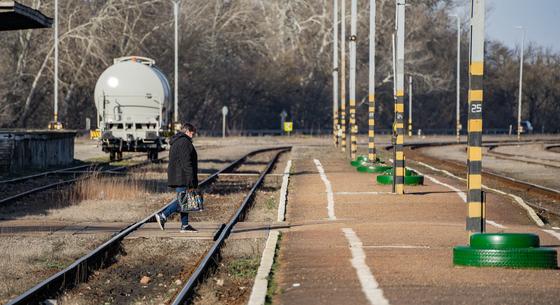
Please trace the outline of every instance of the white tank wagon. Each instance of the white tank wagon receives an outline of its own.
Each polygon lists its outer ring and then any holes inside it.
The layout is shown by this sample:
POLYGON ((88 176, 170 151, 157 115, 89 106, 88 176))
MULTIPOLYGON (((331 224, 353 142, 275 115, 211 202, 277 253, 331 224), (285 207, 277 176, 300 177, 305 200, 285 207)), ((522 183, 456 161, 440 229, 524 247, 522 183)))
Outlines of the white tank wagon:
POLYGON ((166 148, 165 138, 161 132, 170 124, 172 105, 172 97, 170 85, 163 73, 155 65, 155 61, 151 59, 142 57, 122 57, 114 60, 114 64, 103 72, 96 83, 94 95, 97 112, 98 124, 101 134, 102 150, 110 154, 110 160, 121 159, 123 151, 137 151, 148 152, 148 158, 152 160, 157 159, 158 152, 166 148))

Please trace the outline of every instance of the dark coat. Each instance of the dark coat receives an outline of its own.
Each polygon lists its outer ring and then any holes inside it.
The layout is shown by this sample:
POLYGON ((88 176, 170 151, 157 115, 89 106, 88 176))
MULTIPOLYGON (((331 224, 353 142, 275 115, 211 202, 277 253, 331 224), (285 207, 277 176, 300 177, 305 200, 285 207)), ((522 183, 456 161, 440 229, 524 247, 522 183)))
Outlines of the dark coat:
POLYGON ((168 187, 177 187, 198 188, 198 180, 197 176, 198 170, 198 163, 196 150, 192 143, 192 139, 182 132, 179 132, 172 136, 170 141, 171 146, 169 155, 168 176, 168 187))

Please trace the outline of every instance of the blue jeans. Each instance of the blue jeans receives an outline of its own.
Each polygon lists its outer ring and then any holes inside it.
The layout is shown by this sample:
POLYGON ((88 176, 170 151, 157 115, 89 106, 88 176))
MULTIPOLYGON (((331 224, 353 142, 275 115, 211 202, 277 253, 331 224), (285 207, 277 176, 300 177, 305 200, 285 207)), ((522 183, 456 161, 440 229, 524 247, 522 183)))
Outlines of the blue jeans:
MULTIPOLYGON (((180 212, 181 208, 178 199, 174 199, 176 200, 171 204, 163 211, 163 215, 167 218, 173 214, 179 212, 180 214, 181 222, 182 226, 184 226, 188 225, 188 213, 184 213, 180 212)), ((177 195, 182 192, 186 192, 186 187, 177 187, 176 190, 177 195)))

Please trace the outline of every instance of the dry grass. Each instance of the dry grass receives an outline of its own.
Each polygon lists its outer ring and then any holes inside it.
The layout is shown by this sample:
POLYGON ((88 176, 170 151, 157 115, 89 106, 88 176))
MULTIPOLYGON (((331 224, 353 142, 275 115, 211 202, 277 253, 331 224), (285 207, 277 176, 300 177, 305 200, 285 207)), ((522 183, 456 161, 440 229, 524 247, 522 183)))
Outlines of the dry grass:
POLYGON ((98 234, 94 235, 57 235, 30 237, 14 236, 4 237, 0 237, 0 276, 0 303, 5 304, 10 299, 15 297, 51 275, 62 269, 78 258, 94 248, 100 243, 108 238, 109 234, 98 234))
POLYGON ((35 213, 25 216, 25 211, 14 211, 14 216, 22 215, 24 219, 37 219, 35 218, 82 222, 134 222, 153 212, 172 199, 173 193, 169 192, 166 186, 166 181, 162 179, 162 175, 150 167, 147 167, 125 176, 113 176, 109 177, 94 173, 91 177, 81 180, 71 187, 57 194, 50 202, 56 202, 57 204, 45 209, 45 213, 35 213))
POLYGON ((132 175, 134 176, 129 175, 122 177, 102 177, 100 174, 96 173, 90 177, 77 182, 69 193, 70 201, 73 202, 79 202, 85 200, 112 200, 135 199, 145 196, 148 192, 142 175, 132 175))

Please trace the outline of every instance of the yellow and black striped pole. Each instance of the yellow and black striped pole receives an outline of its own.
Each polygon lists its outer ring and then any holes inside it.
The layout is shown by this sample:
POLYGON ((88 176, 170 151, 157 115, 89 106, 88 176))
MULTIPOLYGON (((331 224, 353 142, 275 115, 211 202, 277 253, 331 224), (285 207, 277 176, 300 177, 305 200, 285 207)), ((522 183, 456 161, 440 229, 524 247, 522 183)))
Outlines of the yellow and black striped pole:
POLYGON ((409 99, 409 108, 408 127, 408 136, 411 137, 412 137, 412 91, 412 76, 409 76, 409 93, 408 91, 409 99))
POLYGON ((370 0, 370 18, 369 41, 369 89, 368 100, 369 104, 368 115, 368 160, 373 163, 376 162, 377 158, 375 147, 375 54, 376 38, 375 34, 376 30, 376 0, 370 0))
POLYGON ((338 58, 338 0, 334 0, 333 3, 333 70, 332 74, 333 78, 333 134, 333 141, 336 148, 339 144, 338 131, 339 120, 338 113, 338 101, 339 95, 338 88, 339 84, 338 83, 339 79, 338 70, 339 70, 338 63, 339 59, 338 58))
POLYGON ((350 159, 355 161, 357 152, 357 134, 358 128, 356 122, 356 51, 357 29, 357 0, 351 0, 351 33, 349 45, 350 51, 350 64, 349 87, 350 90, 349 95, 349 110, 350 116, 349 120, 350 136, 350 159))
POLYGON ((341 148, 342 152, 346 152, 346 38, 346 29, 345 25, 346 15, 346 0, 341 0, 341 49, 340 47, 341 54, 340 75, 341 73, 340 86, 340 92, 341 96, 340 107, 340 121, 341 143, 341 148))
POLYGON ((397 0, 397 19, 396 23, 397 27, 396 46, 396 92, 395 115, 395 133, 396 137, 395 146, 395 155, 394 168, 395 175, 394 179, 395 187, 395 194, 404 194, 404 182, 405 166, 403 146, 404 142, 404 52, 405 30, 405 10, 406 0, 397 0))
POLYGON ((467 197, 468 205, 468 214, 466 224, 466 229, 471 232, 485 232, 485 208, 483 200, 481 171, 482 167, 482 126, 483 79, 484 65, 484 46, 485 0, 472 0, 471 23, 471 33, 469 79, 468 110, 468 193, 467 197))

